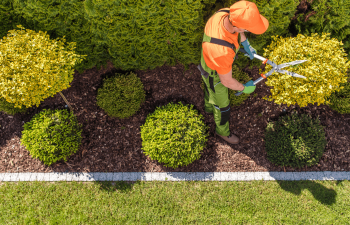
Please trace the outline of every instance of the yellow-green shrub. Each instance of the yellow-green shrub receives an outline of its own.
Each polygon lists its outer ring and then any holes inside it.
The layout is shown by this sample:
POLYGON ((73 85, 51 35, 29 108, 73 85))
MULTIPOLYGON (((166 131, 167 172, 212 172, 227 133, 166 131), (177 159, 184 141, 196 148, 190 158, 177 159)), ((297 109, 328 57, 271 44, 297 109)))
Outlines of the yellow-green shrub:
POLYGON ((156 160, 160 163, 167 167, 171 167, 175 169, 181 166, 185 166, 200 158, 201 153, 206 146, 208 134, 208 127, 203 121, 203 116, 193 109, 193 105, 183 105, 180 101, 178 105, 171 102, 169 104, 159 107, 151 114, 147 116, 145 124, 140 127, 141 129, 142 149, 145 155, 149 156, 152 160, 156 160))
MULTIPOLYGON (((8 35, 0 41, 0 97, 4 97, 7 102, 15 104, 14 108, 22 108, 23 105, 28 108, 35 104, 39 106, 40 102, 48 97, 53 96, 60 91, 70 87, 69 83, 73 80, 74 70, 72 68, 77 62, 81 62, 84 55, 81 56, 74 54, 75 42, 71 42, 68 47, 71 51, 64 50, 63 43, 59 41, 50 40, 48 35, 40 31, 37 33, 28 29, 24 32, 22 25, 16 25, 22 30, 10 30, 8 35)), ((66 40, 63 37, 63 42, 66 40)))
MULTIPOLYGON (((275 100, 275 104, 286 104, 289 106, 296 103, 301 107, 306 107, 309 103, 314 104, 316 101, 319 105, 323 103, 328 104, 327 97, 337 90, 345 88, 340 86, 341 83, 345 83, 347 80, 346 72, 350 65, 350 62, 347 62, 346 54, 341 46, 343 43, 338 41, 334 38, 330 40, 329 34, 322 34, 322 37, 318 37, 317 33, 310 36, 312 37, 306 37, 300 34, 295 38, 281 38, 277 40, 278 35, 273 37, 274 41, 265 49, 263 56, 277 64, 281 64, 297 60, 308 60, 308 61, 298 65, 282 68, 292 72, 294 72, 306 77, 306 79, 293 77, 288 75, 275 72, 267 78, 266 84, 274 87, 271 91, 272 94, 270 98, 264 97, 263 99, 271 101, 275 100)), ((267 72, 273 67, 267 64, 266 70, 267 72)))
POLYGON ((83 130, 76 117, 73 113, 65 109, 63 110, 55 109, 57 110, 45 109, 34 116, 31 120, 23 125, 24 130, 22 132, 21 145, 25 146, 33 158, 37 158, 45 164, 49 166, 54 163, 60 160, 67 161, 68 157, 77 152, 81 144, 82 139, 81 134, 83 130))

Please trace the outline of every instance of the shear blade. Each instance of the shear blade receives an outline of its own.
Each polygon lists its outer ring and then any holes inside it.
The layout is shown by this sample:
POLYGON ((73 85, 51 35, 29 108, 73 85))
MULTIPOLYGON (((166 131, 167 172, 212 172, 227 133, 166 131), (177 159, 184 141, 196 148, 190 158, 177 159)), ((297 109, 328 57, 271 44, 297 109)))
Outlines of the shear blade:
POLYGON ((278 68, 279 69, 290 66, 300 64, 309 60, 297 60, 295 61, 294 61, 287 63, 282 64, 277 66, 278 68))
POLYGON ((306 77, 293 72, 292 72, 285 70, 276 70, 276 72, 278 72, 289 75, 295 77, 302 78, 306 79, 306 77))

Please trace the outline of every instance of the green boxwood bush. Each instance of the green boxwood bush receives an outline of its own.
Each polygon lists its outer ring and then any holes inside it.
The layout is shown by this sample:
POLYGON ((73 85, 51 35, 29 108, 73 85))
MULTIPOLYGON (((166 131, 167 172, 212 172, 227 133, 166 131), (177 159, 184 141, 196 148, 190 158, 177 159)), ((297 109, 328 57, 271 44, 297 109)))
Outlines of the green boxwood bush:
POLYGON ((154 113, 148 115, 145 124, 141 126, 142 149, 145 155, 148 155, 152 160, 156 160, 160 163, 162 163, 167 167, 171 167, 175 169, 180 166, 185 166, 200 158, 201 151, 206 147, 207 138, 210 134, 206 131, 209 127, 204 124, 202 115, 198 114, 196 110, 192 110, 193 106, 192 104, 190 108, 179 102, 181 104, 176 104, 170 103, 165 106, 157 107, 154 113))
POLYGON ((120 74, 116 73, 117 76, 111 77, 104 79, 103 84, 103 88, 98 89, 97 100, 97 105, 103 109, 110 117, 117 117, 123 119, 128 118, 136 113, 140 109, 141 105, 145 100, 145 94, 144 87, 140 79, 135 74, 131 72, 130 74, 120 74))
MULTIPOLYGON (((235 91, 231 89, 228 89, 230 104, 232 107, 241 105, 250 95, 251 94, 246 94, 244 93, 239 96, 235 96, 235 94, 239 91, 235 91)), ((234 78, 241 83, 244 84, 251 80, 252 80, 247 73, 243 72, 237 65, 233 64, 232 69, 232 77, 234 78)), ((204 90, 205 85, 203 79, 201 81, 201 88, 204 92, 204 90)))
POLYGON ((282 166, 301 167, 314 165, 318 163, 324 152, 325 147, 327 143, 325 135, 324 127, 320 125, 320 121, 318 119, 314 120, 309 116, 303 113, 300 118, 297 113, 292 113, 291 116, 280 117, 276 122, 270 122, 267 126, 265 136, 265 144, 268 160, 277 165, 282 166))
POLYGON ((48 110, 44 109, 33 117, 30 121, 24 124, 24 129, 22 132, 21 143, 30 153, 33 158, 37 158, 45 164, 49 166, 54 163, 60 160, 66 161, 69 156, 75 153, 79 149, 81 142, 82 125, 78 124, 77 120, 73 113, 66 110, 48 110))

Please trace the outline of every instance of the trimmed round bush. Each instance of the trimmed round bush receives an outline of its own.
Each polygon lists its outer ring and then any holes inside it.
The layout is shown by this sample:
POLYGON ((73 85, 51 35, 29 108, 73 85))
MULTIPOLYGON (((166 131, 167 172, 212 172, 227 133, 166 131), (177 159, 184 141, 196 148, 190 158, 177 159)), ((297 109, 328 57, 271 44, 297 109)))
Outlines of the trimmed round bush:
MULTIPOLYGON (((271 96, 266 96, 262 98, 265 100, 272 101, 277 104, 285 104, 288 106, 297 104, 301 107, 305 107, 309 104, 317 103, 317 107, 321 104, 330 104, 325 100, 336 90, 342 89, 339 84, 347 82, 347 77, 346 70, 350 67, 350 63, 347 59, 346 54, 342 46, 342 42, 334 38, 330 38, 330 33, 323 33, 320 35, 317 33, 312 33, 310 37, 299 34, 295 37, 284 37, 272 36, 273 40, 270 45, 265 48, 262 56, 267 58, 277 64, 284 62, 288 62, 296 60, 307 60, 306 62, 288 67, 288 71, 296 73, 305 76, 305 79, 295 78, 286 74, 281 74, 275 71, 267 78, 265 84, 274 88, 269 91, 271 91, 271 96)), ((272 66, 268 64, 265 69, 269 72, 272 66)))
POLYGON ((22 132, 21 144, 28 150, 33 158, 37 158, 45 164, 49 166, 54 163, 60 160, 66 161, 69 156, 77 152, 80 146, 82 138, 81 136, 82 130, 82 125, 79 124, 74 114, 65 109, 63 110, 48 110, 44 109, 33 117, 30 121, 24 124, 24 129, 22 132))
POLYGON ((299 117, 297 113, 292 113, 291 116, 280 117, 278 121, 274 122, 270 122, 267 126, 265 136, 265 147, 267 154, 268 160, 277 165, 282 166, 301 167, 314 165, 318 163, 324 152, 325 147, 327 143, 325 135, 324 127, 320 125, 319 119, 313 120, 309 115, 303 114, 299 117))
POLYGON ((124 74, 116 74, 116 76, 104 79, 103 84, 103 88, 98 89, 97 100, 97 105, 103 109, 110 117, 117 117, 123 119, 131 117, 133 115, 140 109, 141 105, 145 100, 145 94, 144 87, 140 79, 135 74, 131 72, 130 75, 124 74))
POLYGON ((160 163, 163 163, 167 167, 171 167, 175 169, 180 166, 185 166, 200 158, 201 152, 206 146, 207 138, 210 134, 206 131, 209 127, 204 124, 202 115, 198 114, 197 110, 192 110, 193 106, 192 104, 190 108, 179 102, 181 104, 176 104, 170 103, 165 106, 159 107, 151 114, 147 116, 145 124, 141 126, 142 149, 145 155, 149 156, 152 160, 156 160, 160 163))

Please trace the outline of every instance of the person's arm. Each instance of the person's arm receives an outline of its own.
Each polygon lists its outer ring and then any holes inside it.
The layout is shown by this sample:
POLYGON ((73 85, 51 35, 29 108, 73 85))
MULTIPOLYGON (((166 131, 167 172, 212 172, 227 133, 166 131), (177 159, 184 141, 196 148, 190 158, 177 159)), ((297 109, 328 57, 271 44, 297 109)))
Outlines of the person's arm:
MULTIPOLYGON (((226 87, 236 91, 243 91, 245 87, 244 86, 243 84, 239 82, 235 79, 232 76, 232 69, 226 74, 220 74, 218 73, 221 83, 226 87)), ((240 32, 241 38, 241 43, 245 41, 246 39, 246 37, 243 31, 241 34, 240 32)))
POLYGON ((241 43, 245 41, 246 39, 246 37, 243 31, 241 34, 240 32, 241 38, 241 43))
POLYGON ((222 84, 226 87, 236 91, 243 91, 245 87, 244 86, 243 84, 242 84, 232 77, 232 69, 226 74, 219 74, 218 72, 218 75, 222 84))

